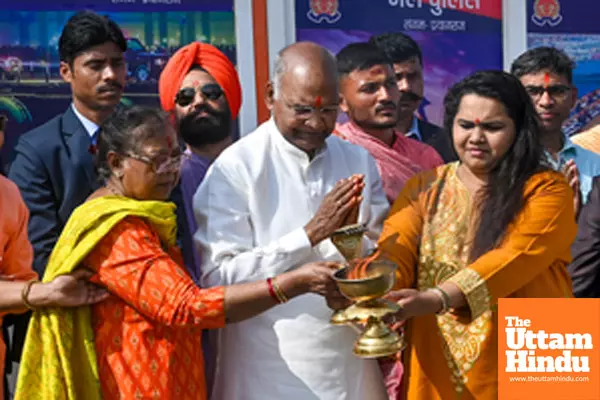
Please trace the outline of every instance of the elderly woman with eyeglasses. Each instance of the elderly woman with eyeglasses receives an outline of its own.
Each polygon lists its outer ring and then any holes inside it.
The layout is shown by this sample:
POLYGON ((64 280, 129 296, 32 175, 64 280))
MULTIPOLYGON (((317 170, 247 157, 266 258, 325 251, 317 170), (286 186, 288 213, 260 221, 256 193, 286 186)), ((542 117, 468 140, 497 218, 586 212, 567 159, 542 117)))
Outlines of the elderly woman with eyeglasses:
POLYGON ((319 293, 333 299, 339 296, 331 276, 335 264, 313 263, 263 281, 206 289, 198 288, 184 269, 180 252, 175 246, 176 221, 173 204, 165 202, 178 179, 182 155, 175 130, 162 112, 141 106, 117 111, 102 127, 98 143, 97 168, 104 185, 73 213, 52 255, 47 271, 48 276, 82 265, 96 272, 94 281, 107 288, 111 296, 102 303, 73 312, 63 308, 50 313, 36 312, 29 330, 17 389, 19 398, 34 398, 42 392, 48 398, 81 399, 122 399, 145 398, 170 399, 206 399, 201 340, 201 329, 219 328, 251 317, 303 293, 319 293))

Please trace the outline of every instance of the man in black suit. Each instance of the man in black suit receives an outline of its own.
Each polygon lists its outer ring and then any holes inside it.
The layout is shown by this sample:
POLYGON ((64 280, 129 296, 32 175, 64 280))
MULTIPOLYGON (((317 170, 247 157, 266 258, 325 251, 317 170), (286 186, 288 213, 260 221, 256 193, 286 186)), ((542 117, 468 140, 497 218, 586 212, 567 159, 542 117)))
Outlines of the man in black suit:
POLYGON ((398 88, 401 94, 398 109, 400 115, 396 129, 412 139, 421 141, 433 147, 441 156, 445 163, 458 160, 450 137, 442 128, 419 119, 414 114, 423 100, 424 90, 423 65, 422 54, 418 44, 411 38, 405 34, 393 32, 371 37, 369 42, 377 46, 392 62, 397 81, 398 88))
MULTIPOLYGON (((9 178, 17 184, 30 211, 28 234, 34 249, 34 268, 42 278, 49 257, 59 236, 73 210, 85 201, 97 186, 97 181, 93 163, 95 139, 99 126, 120 102, 126 79, 126 67, 124 56, 127 45, 123 34, 117 24, 106 17, 84 10, 72 16, 65 26, 59 40, 60 68, 61 77, 71 86, 72 104, 65 112, 21 137, 15 149, 16 157, 10 168, 9 178)), ((15 328, 10 358, 17 361, 20 357, 20 341, 24 339, 26 322, 15 328)))
POLYGON ((97 131, 102 122, 120 102, 126 79, 126 67, 123 53, 126 49, 126 41, 119 27, 110 19, 88 11, 76 14, 68 21, 59 40, 60 66, 61 77, 71 86, 73 102, 64 114, 58 116, 21 137, 15 149, 16 157, 10 168, 9 176, 18 186, 30 211, 29 236, 35 251, 34 268, 42 277, 49 256, 62 230, 73 210, 85 200, 96 186, 96 177, 93 165, 93 148, 97 131))
POLYGON ((578 218, 578 231, 576 239, 571 248, 573 260, 568 269, 573 282, 573 292, 576 297, 585 298, 600 298, 600 177, 594 177, 592 187, 587 202, 583 207, 578 218))

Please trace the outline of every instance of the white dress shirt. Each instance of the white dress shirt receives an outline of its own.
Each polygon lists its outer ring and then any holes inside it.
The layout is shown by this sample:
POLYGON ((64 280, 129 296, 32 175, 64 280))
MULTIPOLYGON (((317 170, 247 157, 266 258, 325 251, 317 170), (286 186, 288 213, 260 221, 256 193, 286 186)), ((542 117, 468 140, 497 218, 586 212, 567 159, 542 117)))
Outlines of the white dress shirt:
MULTIPOLYGON (((312 248, 304 227, 317 211, 325 196, 339 180, 358 173, 366 175, 359 221, 367 224, 371 247, 379 235, 389 208, 374 161, 365 150, 333 136, 328 138, 324 147, 311 161, 306 154, 285 140, 272 119, 224 151, 212 165, 194 198, 194 210, 199 228, 194 238, 203 255, 202 283, 205 287, 263 280, 316 260, 342 260, 341 256, 329 239, 312 248)), ((321 296, 307 293, 249 320, 227 326, 220 331, 218 362, 212 400, 308 400, 312 399, 377 400, 388 399, 377 362, 358 358, 351 352, 357 335, 351 327, 330 325, 329 320, 332 313, 321 296)))

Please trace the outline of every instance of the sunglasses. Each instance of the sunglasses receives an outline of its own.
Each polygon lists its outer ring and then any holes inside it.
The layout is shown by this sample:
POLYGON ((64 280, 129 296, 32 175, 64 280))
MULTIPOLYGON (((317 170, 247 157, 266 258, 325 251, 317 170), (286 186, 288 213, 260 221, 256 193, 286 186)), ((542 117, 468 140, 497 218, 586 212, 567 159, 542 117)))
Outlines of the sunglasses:
POLYGON ((214 101, 218 100, 222 97, 224 93, 221 87, 217 84, 211 83, 198 88, 198 89, 191 87, 187 87, 180 89, 175 98, 175 103, 180 106, 184 107, 188 106, 193 103, 196 95, 197 90, 209 101, 214 101))
POLYGON ((0 131, 4 131, 6 126, 7 120, 8 122, 8 117, 4 115, 0 115, 0 131))

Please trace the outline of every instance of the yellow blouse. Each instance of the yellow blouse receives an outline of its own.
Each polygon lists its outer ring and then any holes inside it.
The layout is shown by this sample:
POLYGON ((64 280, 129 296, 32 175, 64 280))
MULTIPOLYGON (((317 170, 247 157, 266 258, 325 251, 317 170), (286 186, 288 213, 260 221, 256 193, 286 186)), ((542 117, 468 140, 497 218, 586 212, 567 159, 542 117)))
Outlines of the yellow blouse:
POLYGON ((470 193, 456 174, 457 162, 412 177, 396 201, 384 226, 378 247, 398 265, 397 289, 412 287, 424 290, 448 280, 458 285, 466 296, 469 310, 440 316, 428 315, 414 318, 407 323, 405 333, 408 345, 404 358, 407 399, 497 399, 497 302, 500 297, 572 297, 571 282, 565 266, 570 262, 570 246, 576 235, 576 226, 573 207, 573 194, 564 177, 558 173, 547 171, 536 174, 528 181, 524 190, 526 204, 507 232, 500 245, 469 264, 468 260, 473 232, 472 200, 470 193))

